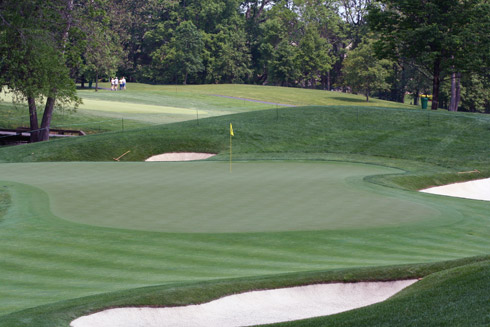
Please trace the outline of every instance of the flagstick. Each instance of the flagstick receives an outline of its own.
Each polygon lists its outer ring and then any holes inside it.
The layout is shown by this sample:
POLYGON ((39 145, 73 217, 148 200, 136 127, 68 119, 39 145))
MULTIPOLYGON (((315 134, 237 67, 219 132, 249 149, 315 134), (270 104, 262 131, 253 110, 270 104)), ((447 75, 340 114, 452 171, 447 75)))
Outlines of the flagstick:
POLYGON ((232 136, 230 132, 230 174, 232 171, 232 136))

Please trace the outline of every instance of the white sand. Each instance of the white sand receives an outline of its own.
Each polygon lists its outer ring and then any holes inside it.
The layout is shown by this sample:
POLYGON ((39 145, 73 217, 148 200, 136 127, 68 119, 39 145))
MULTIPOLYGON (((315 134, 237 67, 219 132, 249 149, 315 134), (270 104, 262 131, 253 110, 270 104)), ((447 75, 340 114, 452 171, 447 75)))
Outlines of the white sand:
POLYGON ((186 161, 199 160, 203 160, 216 155, 217 154, 207 153, 182 152, 175 152, 171 153, 166 153, 153 156, 145 160, 146 161, 186 161))
POLYGON ((81 317, 71 322, 70 326, 75 327, 162 327, 166 326, 185 327, 215 326, 216 327, 249 326, 302 319, 333 314, 365 306, 383 301, 417 281, 415 280, 404 280, 403 281, 381 282, 341 283, 324 284, 260 291, 255 291, 224 297, 204 304, 181 307, 153 308, 123 308, 111 309, 90 315, 81 317))
POLYGON ((490 178, 486 178, 488 179, 484 179, 452 184, 424 189, 420 191, 422 192, 434 194, 471 199, 479 200, 490 201, 490 178))

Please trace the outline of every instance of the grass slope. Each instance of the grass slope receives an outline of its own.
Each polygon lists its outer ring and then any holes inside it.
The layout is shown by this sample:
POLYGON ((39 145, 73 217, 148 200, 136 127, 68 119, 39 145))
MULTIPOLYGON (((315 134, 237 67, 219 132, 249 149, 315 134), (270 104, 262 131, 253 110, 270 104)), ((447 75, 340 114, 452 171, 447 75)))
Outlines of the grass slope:
POLYGON ((391 300, 362 309, 339 314, 334 316, 277 325, 298 326, 399 326, 418 325, 423 326, 460 325, 484 326, 488 321, 488 312, 483 311, 488 300, 490 284, 488 280, 489 256, 426 264, 346 269, 219 280, 193 283, 182 283, 133 289, 65 301, 37 307, 2 316, 0 322, 1 327, 17 326, 58 327, 66 326, 74 319, 82 315, 113 307, 136 306, 177 306, 207 302, 223 296, 253 290, 296 286, 330 282, 382 281, 426 277, 418 283, 408 288, 391 300), (416 309, 408 312, 407 308, 416 309))
POLYGON ((490 325, 490 312, 487 307, 490 300, 490 261, 484 261, 441 271, 430 275, 384 302, 356 310, 329 316, 288 323, 273 324, 267 326, 284 327, 294 326, 296 327, 351 326, 486 326, 490 325))
MULTIPOLYGON (((52 122, 52 127, 70 129, 80 129, 90 134, 111 131, 116 131, 156 124, 170 123, 196 119, 280 107, 272 103, 291 105, 349 105, 417 108, 380 100, 373 99, 369 102, 365 102, 362 96, 316 90, 278 87, 266 87, 250 85, 200 85, 190 86, 130 84, 126 91, 113 92, 105 90, 100 90, 96 92, 92 89, 80 89, 77 94, 83 99, 83 103, 76 113, 70 110, 55 111, 52 122)), ((10 93, 0 92, 0 113, 0 127, 7 128, 15 128, 19 126, 29 126, 28 110, 24 104, 11 105, 12 97, 10 93)), ((39 119, 41 119, 43 105, 39 104, 39 119)))
POLYGON ((309 159, 350 160, 396 166, 413 173, 418 172, 417 176, 397 176, 397 182, 411 189, 461 180, 490 177, 488 145, 490 141, 490 117, 484 115, 450 114, 443 112, 424 112, 415 110, 351 107, 306 107, 302 108, 286 108, 246 113, 151 127, 122 133, 111 133, 82 138, 58 140, 47 143, 25 145, 21 147, 0 149, 0 162, 75 161, 111 161, 127 151, 132 151, 121 159, 127 161, 141 161, 154 154, 176 151, 212 152, 221 154, 221 159, 226 160, 229 152, 229 122, 233 123, 235 134, 233 141, 234 159, 309 159), (456 174, 456 172, 479 170, 478 174, 456 174))
MULTIPOLYGON (((351 271, 347 268, 436 261, 488 254, 489 245, 488 203, 423 195, 442 211, 441 220, 407 226, 375 227, 368 230, 332 230, 256 233, 166 233, 86 226, 62 220, 53 215, 48 205, 48 193, 24 180, 1 182, 3 204, 9 208, 0 223, 0 309, 0 326, 35 325, 63 326, 82 312, 97 310, 107 305, 132 304, 160 305, 198 302, 241 289, 265 288, 300 283, 315 274, 308 271, 343 268, 340 280, 348 280, 354 275, 360 280, 401 278, 398 267, 386 275, 376 268, 359 277, 357 268, 351 271), (264 283, 243 285, 239 280, 212 282, 221 278, 259 278, 264 283), (91 294, 93 298, 74 300, 13 313, 19 310, 91 294), (156 289, 133 289, 140 287, 160 284, 156 289), (181 294, 169 301, 169 291, 181 294), (121 293, 99 294, 131 288, 121 293), (277 274, 296 272, 283 278, 277 274)), ((124 161, 139 161, 154 154, 173 151, 198 151, 219 153, 215 160, 228 160, 229 141, 228 126, 232 121, 235 132, 233 146, 234 158, 241 161, 278 160, 354 161, 404 169, 405 174, 369 175, 365 180, 399 188, 411 189, 453 181, 490 176, 488 164, 489 120, 487 116, 376 107, 331 106, 322 107, 281 108, 243 113, 151 127, 0 149, 0 162, 91 161, 108 161, 131 149, 124 161), (457 174, 478 168, 479 174, 457 174)), ((278 96, 272 88, 237 88, 227 85, 218 93, 215 86, 186 88, 181 100, 211 98, 215 101, 242 101, 213 97, 212 93, 284 103, 302 98, 315 100, 315 95, 307 90, 296 93, 286 89, 278 96)), ((146 93, 150 107, 163 94, 162 87, 135 86, 135 91, 146 93)), ((462 300, 468 312, 476 312, 485 298, 483 292, 474 300, 462 300)), ((453 309, 447 313, 447 319, 467 319, 453 309)), ((473 286, 488 291, 488 278, 473 286)), ((405 267, 412 274, 422 266, 413 264, 405 267)), ((115 94, 101 94, 97 101, 115 94)), ((74 171, 64 179, 77 178, 74 171)), ((177 100, 166 105, 178 108, 177 100)), ((470 275, 481 274, 470 267, 470 275)), ((106 109, 101 115, 115 115, 106 109)), ((142 101, 127 98, 125 103, 142 101)), ((423 277, 437 270, 418 274, 423 277)), ((40 163, 24 166, 28 170, 40 163)), ((437 298, 429 298, 425 303, 431 303, 437 298)), ((463 284, 466 277, 458 275, 463 284)), ((337 280, 325 277, 322 281, 337 280)), ((488 272, 488 263, 482 269, 488 272)))

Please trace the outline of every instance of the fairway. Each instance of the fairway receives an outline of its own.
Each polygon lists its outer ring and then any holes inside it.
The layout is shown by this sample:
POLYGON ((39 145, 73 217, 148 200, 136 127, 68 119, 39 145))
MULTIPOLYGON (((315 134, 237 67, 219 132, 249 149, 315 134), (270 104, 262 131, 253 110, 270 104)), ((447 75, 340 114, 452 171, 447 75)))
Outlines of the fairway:
POLYGON ((51 210, 57 217, 79 223, 97 226, 151 231, 204 233, 302 231, 384 227, 397 226, 438 219, 441 213, 436 206, 420 203, 421 196, 399 191, 388 193, 386 189, 363 182, 363 176, 402 172, 394 169, 370 165, 339 163, 307 162, 241 162, 233 163, 233 172, 229 171, 229 163, 209 161, 182 163, 47 163, 2 165, 1 179, 32 185, 48 193, 51 210))
POLYGON ((488 203, 387 188, 365 181, 370 176, 382 174, 401 174, 402 170, 366 164, 318 161, 235 161, 230 172, 228 161, 178 162, 63 162, 0 164, 0 190, 10 193, 11 205, 1 221, 0 310, 3 314, 47 303, 118 290, 180 282, 354 267, 387 265, 451 259, 486 253, 488 247, 487 230, 488 203))

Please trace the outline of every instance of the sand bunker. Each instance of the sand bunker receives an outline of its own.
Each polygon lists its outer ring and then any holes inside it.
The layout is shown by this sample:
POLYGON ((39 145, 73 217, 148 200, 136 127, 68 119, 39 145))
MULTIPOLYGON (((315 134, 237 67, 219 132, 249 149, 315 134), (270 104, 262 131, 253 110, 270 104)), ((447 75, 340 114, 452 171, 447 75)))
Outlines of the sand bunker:
POLYGON ((145 160, 146 161, 186 161, 199 160, 203 160, 216 155, 217 154, 207 153, 184 152, 175 152, 171 153, 166 153, 153 156, 145 160))
POLYGON ((420 192, 456 197, 479 200, 490 201, 490 178, 486 178, 488 179, 484 179, 452 184, 424 189, 420 192))
POLYGON ((249 326, 302 319, 333 314, 365 306, 383 301, 417 281, 415 280, 404 280, 403 281, 381 282, 341 283, 324 284, 260 291, 255 291, 224 297, 204 304, 181 307, 155 308, 123 308, 111 309, 90 315, 81 317, 71 322, 70 327, 153 327, 176 326, 180 327, 219 326, 227 327, 238 326, 249 326))

